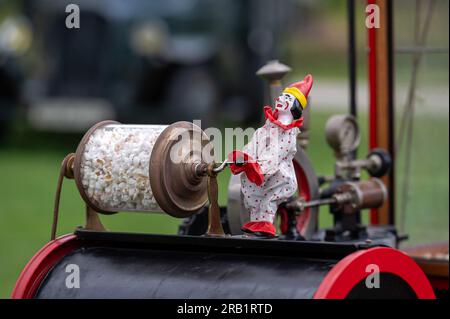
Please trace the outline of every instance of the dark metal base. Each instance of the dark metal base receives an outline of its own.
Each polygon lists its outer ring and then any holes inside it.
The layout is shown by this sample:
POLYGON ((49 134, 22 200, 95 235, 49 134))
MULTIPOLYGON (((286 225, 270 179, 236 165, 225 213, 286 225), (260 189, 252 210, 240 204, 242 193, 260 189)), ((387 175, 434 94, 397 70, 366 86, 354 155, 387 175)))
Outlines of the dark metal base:
POLYGON ((398 247, 399 240, 395 226, 385 225, 380 226, 368 226, 364 227, 364 231, 360 231, 362 235, 357 238, 352 238, 351 233, 347 237, 345 233, 336 233, 334 229, 326 229, 320 230, 315 234, 313 239, 319 241, 324 241, 329 242, 329 241, 342 243, 367 244, 382 246, 386 246, 394 248, 398 247))
MULTIPOLYGON (((374 226, 371 225, 367 226, 361 226, 357 235, 343 232, 339 232, 335 229, 322 229, 315 232, 312 236, 310 242, 334 243, 343 243, 363 245, 381 245, 396 248, 401 239, 398 235, 395 226, 389 225, 374 226)), ((178 235, 184 235, 200 236, 206 233, 208 222, 208 208, 206 207, 195 215, 188 218, 184 219, 179 228, 178 235)), ((220 207, 222 224, 225 232, 229 234, 231 229, 229 221, 226 207, 220 207)), ((297 234, 294 238, 289 233, 280 236, 278 239, 288 241, 302 241, 309 242, 297 234)))
POLYGON ((339 260, 348 255, 359 250, 377 246, 365 243, 342 243, 307 241, 294 241, 278 239, 271 240, 254 238, 245 238, 242 236, 218 237, 177 235, 163 235, 132 233, 114 232, 99 232, 86 230, 79 228, 75 232, 78 239, 85 242, 89 245, 111 246, 128 248, 129 247, 147 249, 202 251, 218 253, 235 253, 249 255, 274 256, 284 256, 302 258, 314 258, 332 260, 339 260))

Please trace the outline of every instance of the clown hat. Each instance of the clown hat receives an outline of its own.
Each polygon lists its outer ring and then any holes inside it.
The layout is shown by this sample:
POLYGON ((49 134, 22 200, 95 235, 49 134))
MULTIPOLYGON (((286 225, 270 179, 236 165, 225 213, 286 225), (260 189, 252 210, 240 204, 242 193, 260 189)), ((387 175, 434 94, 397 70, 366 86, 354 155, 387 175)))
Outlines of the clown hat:
POLYGON ((313 83, 313 79, 312 75, 308 74, 302 81, 296 82, 292 84, 288 87, 284 89, 283 93, 288 93, 293 95, 299 102, 303 110, 304 109, 305 109, 307 105, 307 99, 313 83))

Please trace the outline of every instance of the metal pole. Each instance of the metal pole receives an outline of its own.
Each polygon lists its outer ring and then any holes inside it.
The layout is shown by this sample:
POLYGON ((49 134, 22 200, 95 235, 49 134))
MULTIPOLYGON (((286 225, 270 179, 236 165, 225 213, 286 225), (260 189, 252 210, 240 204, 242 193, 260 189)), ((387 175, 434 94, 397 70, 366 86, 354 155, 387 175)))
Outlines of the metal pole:
POLYGON ((355 0, 347 0, 348 26, 348 55, 349 75, 350 97, 350 114, 357 117, 356 85, 357 60, 356 53, 356 43, 355 20, 355 0))

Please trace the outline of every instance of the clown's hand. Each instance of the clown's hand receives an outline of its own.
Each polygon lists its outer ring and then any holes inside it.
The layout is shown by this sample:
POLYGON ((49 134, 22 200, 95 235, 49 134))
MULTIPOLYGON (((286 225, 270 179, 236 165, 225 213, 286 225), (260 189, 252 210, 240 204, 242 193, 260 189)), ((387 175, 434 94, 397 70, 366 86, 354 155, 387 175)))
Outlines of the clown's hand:
POLYGON ((251 158, 249 155, 244 152, 236 150, 233 150, 228 156, 228 161, 232 163, 230 166, 231 172, 235 175, 240 173, 244 171, 246 166, 251 158))
POLYGON ((246 153, 241 151, 235 150, 228 155, 228 160, 233 163, 229 166, 232 174, 236 175, 243 172, 246 176, 249 181, 259 186, 264 183, 264 176, 262 172, 259 164, 255 161, 246 153))

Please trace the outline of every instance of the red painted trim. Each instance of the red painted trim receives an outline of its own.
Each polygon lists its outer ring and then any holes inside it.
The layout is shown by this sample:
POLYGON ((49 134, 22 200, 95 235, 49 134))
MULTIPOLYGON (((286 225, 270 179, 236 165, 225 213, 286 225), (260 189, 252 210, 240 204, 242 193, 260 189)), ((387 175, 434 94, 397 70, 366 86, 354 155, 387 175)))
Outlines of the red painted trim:
POLYGON ((27 264, 21 273, 16 283, 12 293, 11 298, 16 299, 28 299, 33 298, 39 286, 46 275, 51 268, 68 253, 79 247, 79 243, 75 240, 76 236, 73 234, 67 234, 56 239, 48 243, 41 249, 37 252, 27 264))
MULTIPOLYGON (((368 28, 368 69, 369 97, 369 149, 376 148, 378 144, 377 141, 377 114, 376 110, 377 104, 377 82, 376 71, 377 67, 376 58, 376 28, 368 28)), ((370 220, 371 224, 378 224, 379 222, 378 214, 376 209, 371 209, 370 216, 370 220)), ((376 0, 368 0, 366 4, 375 4, 376 0)))
POLYGON ((367 277, 366 267, 370 264, 376 264, 379 268, 381 272, 387 272, 398 276, 404 280, 413 290, 419 299, 435 299, 435 294, 427 278, 419 266, 406 254, 396 249, 384 247, 378 247, 356 252, 346 257, 336 264, 326 276, 317 290, 314 296, 315 299, 344 299, 355 286, 362 280, 367 277))

